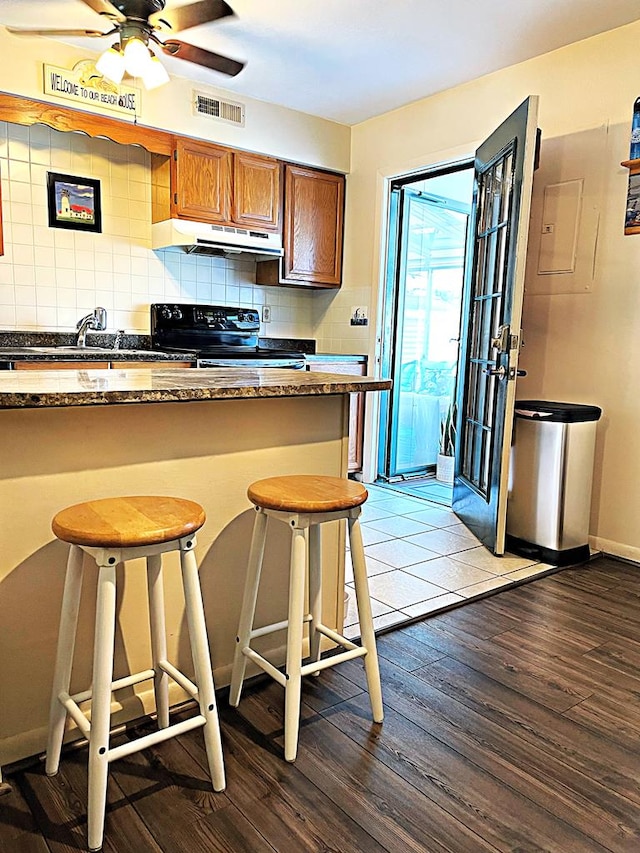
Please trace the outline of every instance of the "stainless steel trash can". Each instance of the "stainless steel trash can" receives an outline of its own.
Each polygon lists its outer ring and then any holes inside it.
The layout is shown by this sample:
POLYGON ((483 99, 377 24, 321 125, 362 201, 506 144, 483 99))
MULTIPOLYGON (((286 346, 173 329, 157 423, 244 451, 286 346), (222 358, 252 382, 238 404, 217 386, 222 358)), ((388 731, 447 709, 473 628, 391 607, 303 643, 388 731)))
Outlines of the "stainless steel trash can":
POLYGON ((527 400, 516 402, 515 411, 514 438, 511 454, 510 480, 507 513, 507 547, 510 551, 559 566, 585 562, 589 557, 588 537, 596 429, 602 411, 598 406, 548 401, 527 400))

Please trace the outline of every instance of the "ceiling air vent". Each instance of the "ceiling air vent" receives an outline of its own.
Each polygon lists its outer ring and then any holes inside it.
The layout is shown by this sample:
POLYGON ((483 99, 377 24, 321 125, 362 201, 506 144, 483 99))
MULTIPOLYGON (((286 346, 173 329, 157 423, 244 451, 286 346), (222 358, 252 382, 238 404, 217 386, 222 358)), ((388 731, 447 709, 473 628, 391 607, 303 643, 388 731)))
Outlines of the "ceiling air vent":
POLYGON ((217 98, 194 91, 194 114, 200 115, 234 124, 238 126, 244 126, 245 122, 245 108, 243 104, 217 98))

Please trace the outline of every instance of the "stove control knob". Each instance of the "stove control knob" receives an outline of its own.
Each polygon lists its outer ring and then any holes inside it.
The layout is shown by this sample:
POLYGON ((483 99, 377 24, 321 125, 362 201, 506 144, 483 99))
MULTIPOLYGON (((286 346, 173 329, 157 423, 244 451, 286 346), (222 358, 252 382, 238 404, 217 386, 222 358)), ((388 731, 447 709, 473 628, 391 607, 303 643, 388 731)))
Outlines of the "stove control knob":
POLYGON ((181 310, 176 306, 173 311, 172 314, 173 319, 177 320, 181 320, 183 318, 183 314, 181 310))
POLYGON ((161 310, 160 313, 162 318, 166 320, 170 320, 172 316, 172 314, 171 310, 168 305, 164 305, 161 310))

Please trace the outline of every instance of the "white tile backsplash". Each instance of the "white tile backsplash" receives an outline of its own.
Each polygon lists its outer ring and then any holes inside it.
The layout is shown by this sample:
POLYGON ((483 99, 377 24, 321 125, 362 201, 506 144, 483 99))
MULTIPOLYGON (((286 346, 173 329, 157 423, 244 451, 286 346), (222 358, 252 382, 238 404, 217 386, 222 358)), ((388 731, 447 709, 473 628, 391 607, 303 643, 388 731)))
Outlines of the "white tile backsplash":
POLYGON ((155 301, 179 301, 249 306, 271 305, 271 323, 261 326, 261 334, 269 337, 314 337, 314 292, 255 286, 255 263, 247 258, 231 259, 188 255, 177 249, 151 250, 151 181, 149 153, 138 147, 119 145, 104 139, 92 139, 81 134, 57 132, 41 125, 26 127, 0 122, 0 167, 5 253, 0 259, 0 329, 72 331, 79 317, 99 304, 108 310, 108 330, 123 328, 130 332, 149 333, 149 304, 155 301), (47 227, 47 171, 100 179, 104 231, 100 234, 47 227))

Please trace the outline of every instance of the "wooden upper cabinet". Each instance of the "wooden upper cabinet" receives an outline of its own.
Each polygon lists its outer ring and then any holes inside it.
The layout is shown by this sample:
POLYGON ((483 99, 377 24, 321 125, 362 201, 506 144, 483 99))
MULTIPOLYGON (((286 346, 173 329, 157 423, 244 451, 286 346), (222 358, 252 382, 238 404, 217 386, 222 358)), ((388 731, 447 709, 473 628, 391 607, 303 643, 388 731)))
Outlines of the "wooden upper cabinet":
POLYGON ((335 288, 341 286, 342 270, 344 201, 345 179, 342 175, 285 163, 283 239, 284 258, 279 261, 262 261, 257 266, 257 283, 269 285, 279 284, 310 287, 335 288))
POLYGON ((210 144, 186 139, 177 139, 174 157, 171 162, 171 210, 173 216, 215 223, 229 222, 231 217, 233 154, 229 149, 210 144))
POLYGON ((174 154, 170 161, 161 155, 152 155, 152 214, 154 223, 172 217, 193 220, 215 224, 236 225, 243 228, 277 231, 281 226, 282 165, 277 159, 234 150, 202 141, 176 137, 174 154))
POLYGON ((336 286, 341 285, 344 200, 344 176, 287 164, 285 180, 284 279, 288 281, 297 281, 336 286))
POLYGON ((267 230, 279 230, 280 224, 281 174, 282 170, 281 163, 273 158, 242 152, 234 152, 232 220, 237 226, 267 230))

